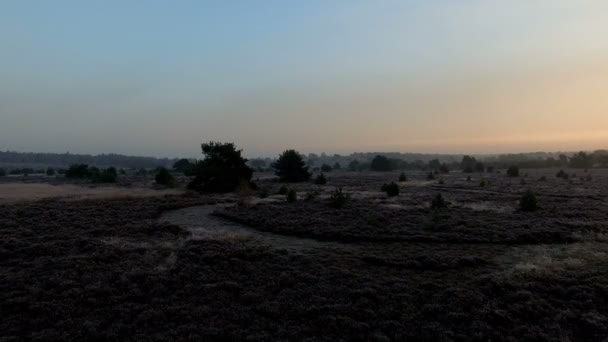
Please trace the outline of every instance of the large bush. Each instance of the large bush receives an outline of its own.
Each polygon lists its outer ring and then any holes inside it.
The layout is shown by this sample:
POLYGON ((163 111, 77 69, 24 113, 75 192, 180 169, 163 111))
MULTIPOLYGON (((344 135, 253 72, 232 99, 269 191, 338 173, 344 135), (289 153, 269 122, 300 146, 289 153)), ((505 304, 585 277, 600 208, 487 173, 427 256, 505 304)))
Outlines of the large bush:
POLYGON ((370 169, 373 171, 378 171, 383 172, 392 170, 392 166, 390 161, 386 156, 380 155, 376 155, 373 159, 371 163, 370 169))
POLYGON ((297 182, 308 181, 311 176, 305 163, 302 155, 298 152, 294 150, 285 150, 271 166, 275 169, 275 173, 282 182, 297 182))
POLYGON ((241 156, 241 150, 237 150, 235 145, 231 143, 210 142, 200 145, 205 158, 197 163, 195 173, 195 177, 188 186, 192 189, 203 192, 217 192, 221 193, 235 191, 241 182, 249 182, 252 176, 253 170, 246 165, 247 160, 241 156))
POLYGON ((155 176, 155 182, 160 185, 170 186, 174 184, 174 178, 171 174, 166 168, 162 167, 157 170, 157 172, 155 176))

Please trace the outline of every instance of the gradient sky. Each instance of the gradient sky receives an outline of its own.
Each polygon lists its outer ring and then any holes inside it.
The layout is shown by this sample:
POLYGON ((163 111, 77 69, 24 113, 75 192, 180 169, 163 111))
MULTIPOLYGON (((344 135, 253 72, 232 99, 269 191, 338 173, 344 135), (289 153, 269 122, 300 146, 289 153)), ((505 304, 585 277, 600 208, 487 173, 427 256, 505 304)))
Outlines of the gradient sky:
POLYGON ((566 0, 477 0, 359 1, 355 0, 257 1, 190 1, 80 0, 68 1, 0 0, 0 150, 88 153, 112 152, 161 156, 199 156, 201 141, 235 141, 248 156, 271 155, 290 147, 307 152, 391 151, 477 153, 608 148, 608 1, 566 0))

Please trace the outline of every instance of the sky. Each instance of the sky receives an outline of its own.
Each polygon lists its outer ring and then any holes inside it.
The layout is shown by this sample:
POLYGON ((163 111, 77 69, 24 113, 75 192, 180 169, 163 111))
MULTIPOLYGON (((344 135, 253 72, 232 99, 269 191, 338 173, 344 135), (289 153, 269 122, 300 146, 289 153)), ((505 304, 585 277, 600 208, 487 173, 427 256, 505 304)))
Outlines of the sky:
POLYGON ((0 0, 0 150, 85 153, 116 153, 157 156, 200 156, 200 143, 213 140, 235 142, 247 156, 272 156, 290 147, 303 152, 348 153, 358 151, 384 151, 458 153, 487 153, 608 149, 608 1, 576 0, 400 0, 396 1, 322 0, 293 1, 275 0, 162 1, 110 0, 0 0))

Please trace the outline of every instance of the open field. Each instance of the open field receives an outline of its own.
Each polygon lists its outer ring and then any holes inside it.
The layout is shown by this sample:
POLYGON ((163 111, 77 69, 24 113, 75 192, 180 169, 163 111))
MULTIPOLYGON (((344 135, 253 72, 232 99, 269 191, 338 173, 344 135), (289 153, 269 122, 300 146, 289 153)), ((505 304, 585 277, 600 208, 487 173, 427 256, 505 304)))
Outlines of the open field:
POLYGON ((25 340, 324 340, 328 341, 473 340, 514 341, 525 340, 596 341, 608 338, 608 170, 567 170, 571 180, 556 179, 554 169, 522 170, 522 177, 510 178, 503 172, 482 175, 453 172, 428 181, 424 172, 407 173, 408 181, 400 183, 401 195, 389 198, 380 190, 382 184, 397 180, 398 173, 328 173, 328 185, 320 186, 309 183, 287 184, 298 191, 298 202, 288 204, 278 192, 280 185, 268 177, 259 177, 258 185, 271 195, 267 198, 240 198, 234 195, 204 195, 165 193, 153 189, 118 187, 91 189, 72 184, 60 185, 60 195, 22 195, 18 202, 6 201, 17 193, 35 193, 52 185, 0 185, 0 213, 0 341, 25 340), (518 199, 528 187, 537 193, 540 209, 534 212, 519 212, 518 199), (342 210, 329 207, 328 198, 337 185, 352 196, 352 202, 342 210), (439 192, 452 204, 439 214, 433 214, 428 203, 439 192), (304 201, 306 191, 319 191, 315 199, 304 201), (142 197, 123 197, 124 192, 141 191, 142 197))

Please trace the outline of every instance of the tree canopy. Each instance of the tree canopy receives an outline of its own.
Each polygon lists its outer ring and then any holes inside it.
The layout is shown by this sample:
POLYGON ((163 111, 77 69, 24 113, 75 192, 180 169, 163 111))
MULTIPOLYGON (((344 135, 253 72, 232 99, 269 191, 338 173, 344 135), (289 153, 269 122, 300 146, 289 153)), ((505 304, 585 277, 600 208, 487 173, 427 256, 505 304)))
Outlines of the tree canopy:
POLYGON ((392 170, 392 166, 390 161, 386 156, 380 155, 376 155, 373 159, 371 163, 370 169, 373 171, 390 171, 392 170))
POLYGON ((246 165, 247 160, 241 156, 242 150, 237 150, 236 146, 232 143, 212 142, 201 144, 202 152, 205 158, 197 163, 193 172, 196 176, 189 185, 189 188, 203 192, 230 192, 236 190, 241 182, 249 182, 254 171, 246 165))
POLYGON ((303 156, 298 152, 294 150, 285 150, 272 165, 275 170, 275 174, 284 182, 300 182, 310 180, 310 174, 304 160, 303 156))

